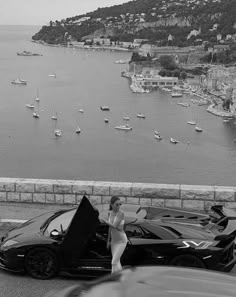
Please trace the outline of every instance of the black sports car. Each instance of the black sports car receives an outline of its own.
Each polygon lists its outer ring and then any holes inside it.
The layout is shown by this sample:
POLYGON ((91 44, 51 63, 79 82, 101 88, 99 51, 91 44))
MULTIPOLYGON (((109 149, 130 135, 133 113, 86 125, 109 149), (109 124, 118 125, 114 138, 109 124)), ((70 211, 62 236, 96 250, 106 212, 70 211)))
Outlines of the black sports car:
MULTIPOLYGON (((106 243, 108 231, 108 226, 100 223, 98 210, 91 205, 88 199, 84 196, 78 208, 54 213, 48 213, 30 220, 11 231, 2 238, 0 246, 0 266, 6 269, 14 271, 25 271, 33 277, 44 279, 51 278, 60 271, 65 271, 82 275, 97 276, 110 271, 111 255, 110 251, 106 249, 106 243)), ((128 238, 128 244, 121 260, 123 265, 169 265, 198 267, 224 271, 231 271, 236 261, 234 254, 234 242, 236 231, 227 232, 230 223, 221 235, 216 235, 210 230, 195 225, 191 226, 157 220, 143 219, 134 215, 126 218, 125 231, 128 238)))

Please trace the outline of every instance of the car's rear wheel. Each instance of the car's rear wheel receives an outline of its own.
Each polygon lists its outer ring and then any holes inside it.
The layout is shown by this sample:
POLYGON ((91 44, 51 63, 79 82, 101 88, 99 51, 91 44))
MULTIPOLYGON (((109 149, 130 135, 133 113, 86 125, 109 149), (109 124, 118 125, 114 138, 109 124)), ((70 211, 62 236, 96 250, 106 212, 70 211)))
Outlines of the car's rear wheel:
POLYGON ((203 262, 202 260, 197 257, 192 255, 187 255, 188 254, 184 255, 180 255, 173 258, 169 263, 171 265, 176 266, 191 267, 206 268, 206 266, 203 262))
POLYGON ((58 272, 59 268, 59 264, 56 256, 53 252, 48 249, 44 248, 36 248, 31 250, 30 250, 26 256, 25 261, 25 269, 28 274, 34 278, 41 279, 49 279, 55 276, 58 272))

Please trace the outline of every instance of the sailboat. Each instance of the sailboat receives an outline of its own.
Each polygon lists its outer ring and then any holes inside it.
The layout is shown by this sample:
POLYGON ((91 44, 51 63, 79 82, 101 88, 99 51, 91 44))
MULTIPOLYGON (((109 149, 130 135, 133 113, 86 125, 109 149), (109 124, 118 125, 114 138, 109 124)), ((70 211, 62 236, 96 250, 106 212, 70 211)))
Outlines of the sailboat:
POLYGON ((39 118, 40 117, 39 108, 39 102, 38 105, 37 111, 34 111, 33 114, 34 119, 35 118, 39 118))
POLYGON ((78 135, 81 131, 80 127, 78 125, 75 131, 78 135))
POLYGON ((57 128, 57 125, 58 121, 55 122, 54 134, 57 138, 58 137, 62 136, 62 134, 61 130, 57 128))
POLYGON ((50 118, 53 120, 57 120, 57 113, 56 113, 50 118))
POLYGON ((38 88, 37 90, 37 94, 35 100, 35 101, 39 102, 37 101, 40 101, 38 88))

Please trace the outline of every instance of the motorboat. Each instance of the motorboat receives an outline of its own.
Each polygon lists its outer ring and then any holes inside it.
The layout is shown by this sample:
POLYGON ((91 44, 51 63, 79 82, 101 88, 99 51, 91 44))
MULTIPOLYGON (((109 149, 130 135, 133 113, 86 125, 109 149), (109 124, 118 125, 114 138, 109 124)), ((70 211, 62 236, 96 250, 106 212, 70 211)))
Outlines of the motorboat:
POLYGON ((104 121, 105 123, 109 123, 109 119, 105 118, 104 121))
POLYGON ((57 114, 56 114, 52 116, 51 119, 53 120, 57 120, 57 114))
POLYGON ((26 104, 26 107, 32 109, 34 109, 35 106, 34 105, 29 103, 30 104, 26 104))
POLYGON ((123 119, 127 121, 131 120, 130 119, 130 117, 126 116, 124 116, 123 119))
POLYGON ((154 135, 155 139, 160 140, 162 140, 162 137, 160 135, 156 134, 154 135))
POLYGON ((179 141, 173 138, 170 138, 170 142, 175 144, 179 143, 179 141))
POLYGON ((80 114, 81 113, 84 113, 84 110, 83 109, 79 109, 80 114))
POLYGON ((81 131, 80 127, 78 125, 75 131, 78 135, 81 131))
POLYGON ((107 106, 100 106, 100 109, 104 111, 109 111, 111 109, 107 106))
POLYGON ((128 64, 130 60, 130 59, 125 60, 119 59, 121 60, 117 60, 113 63, 118 64, 128 64))
POLYGON ((196 122, 194 121, 188 121, 187 123, 191 125, 196 125, 196 122))
POLYGON ((171 89, 163 87, 160 89, 167 92, 171 92, 171 89))
POLYGON ((196 126, 195 129, 197 132, 202 132, 204 130, 201 128, 196 126))
POLYGON ((40 114, 36 112, 34 112, 33 115, 34 118, 39 118, 40 116, 40 114))
POLYGON ((176 91, 172 91, 171 96, 172 97, 181 97, 184 95, 180 92, 176 91))
POLYGON ((47 76, 52 77, 56 78, 56 74, 54 73, 55 74, 50 74, 47 76))
POLYGON ((132 129, 133 128, 127 125, 119 125, 121 126, 116 126, 115 129, 127 131, 131 131, 132 129))
POLYGON ((10 82, 13 84, 15 84, 26 85, 27 83, 27 81, 22 79, 16 78, 18 79, 16 79, 10 82))
POLYGON ((55 129, 54 132, 55 136, 58 137, 62 136, 62 133, 60 129, 55 129))
POLYGON ((22 52, 17 52, 17 55, 20 56, 42 56, 42 54, 33 53, 29 51, 25 51, 25 50, 22 52))
POLYGON ((143 114, 141 113, 137 114, 138 119, 139 118, 143 118, 143 119, 147 117, 143 114))
POLYGON ((177 104, 182 106, 184 107, 188 107, 191 105, 187 102, 178 102, 177 104))

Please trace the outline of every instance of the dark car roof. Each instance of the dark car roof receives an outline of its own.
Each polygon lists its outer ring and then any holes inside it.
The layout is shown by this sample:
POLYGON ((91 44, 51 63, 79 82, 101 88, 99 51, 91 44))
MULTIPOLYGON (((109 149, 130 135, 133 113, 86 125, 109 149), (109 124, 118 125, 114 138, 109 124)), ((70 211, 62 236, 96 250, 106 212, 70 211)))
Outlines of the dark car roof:
POLYGON ((150 266, 148 267, 140 267, 129 269, 125 269, 119 274, 115 274, 109 275, 94 282, 88 282, 78 286, 71 286, 50 295, 50 297, 83 297, 101 297, 105 296, 114 297, 182 297, 201 297, 205 296, 212 297, 235 297, 236 287, 235 277, 226 274, 200 269, 185 268, 181 267, 157 266, 150 266), (82 287, 86 288, 83 291, 82 287))

